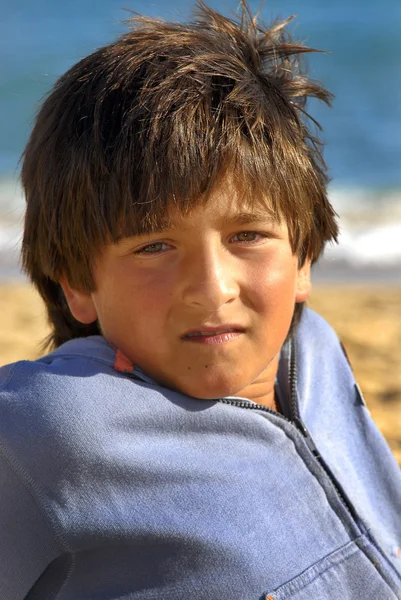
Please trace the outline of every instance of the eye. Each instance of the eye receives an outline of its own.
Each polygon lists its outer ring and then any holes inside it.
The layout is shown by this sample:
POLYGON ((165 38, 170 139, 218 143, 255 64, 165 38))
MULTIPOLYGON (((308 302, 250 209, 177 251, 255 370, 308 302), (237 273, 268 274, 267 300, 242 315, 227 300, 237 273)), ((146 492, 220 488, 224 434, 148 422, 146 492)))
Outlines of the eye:
POLYGON ((149 244, 135 251, 134 254, 156 254, 160 253, 169 248, 170 247, 166 244, 162 242, 154 242, 156 243, 149 244))
POLYGON ((262 234, 257 232, 251 231, 243 231, 238 233, 233 236, 232 240, 244 243, 253 243, 259 241, 265 237, 267 237, 262 234))

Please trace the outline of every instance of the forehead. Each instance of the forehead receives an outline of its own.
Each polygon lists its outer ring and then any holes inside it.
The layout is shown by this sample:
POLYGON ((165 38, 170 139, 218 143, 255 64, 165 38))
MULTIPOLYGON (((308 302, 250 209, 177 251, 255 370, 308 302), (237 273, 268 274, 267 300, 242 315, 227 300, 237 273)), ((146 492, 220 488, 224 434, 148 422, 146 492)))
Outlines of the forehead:
POLYGON ((164 208, 156 205, 150 206, 146 214, 139 216, 125 227, 124 236, 144 234, 167 230, 182 230, 193 225, 195 222, 215 224, 220 227, 225 224, 232 223, 239 225, 244 225, 256 222, 281 224, 282 220, 275 209, 270 199, 266 197, 248 197, 229 184, 223 184, 206 195, 192 202, 180 202, 174 197, 164 208))

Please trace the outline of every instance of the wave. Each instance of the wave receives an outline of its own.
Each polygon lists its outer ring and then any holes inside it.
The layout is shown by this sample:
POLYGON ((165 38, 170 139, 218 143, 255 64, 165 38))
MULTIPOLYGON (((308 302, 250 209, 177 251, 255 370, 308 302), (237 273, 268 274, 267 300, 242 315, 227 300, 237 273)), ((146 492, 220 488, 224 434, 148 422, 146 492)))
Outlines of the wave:
MULTIPOLYGON (((340 233, 338 244, 328 245, 315 271, 320 278, 336 273, 347 278, 346 274, 371 271, 370 276, 383 272, 392 273, 391 279, 401 283, 401 189, 379 190, 331 187, 329 191, 329 197, 339 217, 340 233)), ((22 191, 14 180, 0 180, 0 277, 4 279, 11 273, 15 276, 19 273, 19 258, 22 230, 24 203, 22 191)))

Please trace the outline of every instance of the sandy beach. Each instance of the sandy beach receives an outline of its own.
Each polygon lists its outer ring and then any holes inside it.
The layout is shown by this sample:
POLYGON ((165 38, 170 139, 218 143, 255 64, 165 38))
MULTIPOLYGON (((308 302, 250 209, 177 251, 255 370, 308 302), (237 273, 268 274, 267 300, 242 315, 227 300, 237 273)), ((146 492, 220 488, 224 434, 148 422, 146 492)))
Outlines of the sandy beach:
MULTIPOLYGON (((309 305, 325 317, 336 330, 344 344, 368 406, 376 422, 388 441, 399 463, 401 464, 401 287, 380 287, 372 285, 357 287, 337 285, 333 286, 315 287, 309 305)), ((36 293, 27 283, 1 284, 0 289, 0 365, 23 359, 34 359, 40 355, 40 345, 48 332, 44 311, 41 300, 36 293)))

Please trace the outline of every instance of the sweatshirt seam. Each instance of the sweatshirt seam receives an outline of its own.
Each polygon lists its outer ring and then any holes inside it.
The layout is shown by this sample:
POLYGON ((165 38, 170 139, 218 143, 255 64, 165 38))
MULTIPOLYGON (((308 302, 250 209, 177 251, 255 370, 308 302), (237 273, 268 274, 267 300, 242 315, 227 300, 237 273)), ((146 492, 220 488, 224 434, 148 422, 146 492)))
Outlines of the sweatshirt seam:
MULTIPOLYGON (((292 443, 298 456, 310 474, 312 475, 319 487, 323 492, 326 498, 328 505, 338 521, 341 525, 350 541, 354 541, 363 534, 358 525, 354 520, 350 514, 349 518, 351 524, 351 528, 356 529, 356 535, 354 538, 351 529, 344 521, 343 517, 335 508, 329 494, 324 485, 322 485, 317 473, 315 473, 310 468, 299 450, 295 441, 283 427, 282 430, 286 436, 292 443)), ((347 507, 344 505, 328 475, 325 473, 323 468, 315 461, 316 466, 320 468, 324 474, 324 476, 330 484, 334 492, 338 502, 342 505, 344 511, 347 511, 347 507)))
POLYGON ((303 571, 290 580, 278 587, 271 594, 273 599, 275 594, 285 592, 285 597, 289 599, 311 585, 325 573, 330 570, 337 567, 347 561, 355 554, 361 550, 356 541, 357 540, 351 540, 346 543, 309 566, 303 571), (321 570, 319 569, 311 578, 307 579, 307 572, 320 565, 323 561, 327 561, 327 563, 321 570), (342 556, 338 558, 334 556, 338 554, 342 554, 342 556))
POLYGON ((71 549, 68 544, 58 519, 52 514, 52 510, 47 505, 44 494, 34 480, 11 454, 0 444, 0 455, 12 470, 34 502, 41 515, 43 516, 48 529, 59 550, 66 552, 70 555, 70 566, 53 600, 56 600, 66 585, 75 567, 75 554, 71 549))
MULTIPOLYGON (((105 359, 88 355, 72 353, 65 354, 56 354, 52 357, 55 359, 57 358, 65 360, 74 359, 78 358, 83 360, 101 364, 105 365, 111 369, 113 369, 113 363, 107 359, 105 359)), ((50 365, 51 363, 46 361, 47 356, 41 358, 33 362, 37 362, 41 364, 50 365)), ((23 361, 30 363, 32 361, 23 361)))

